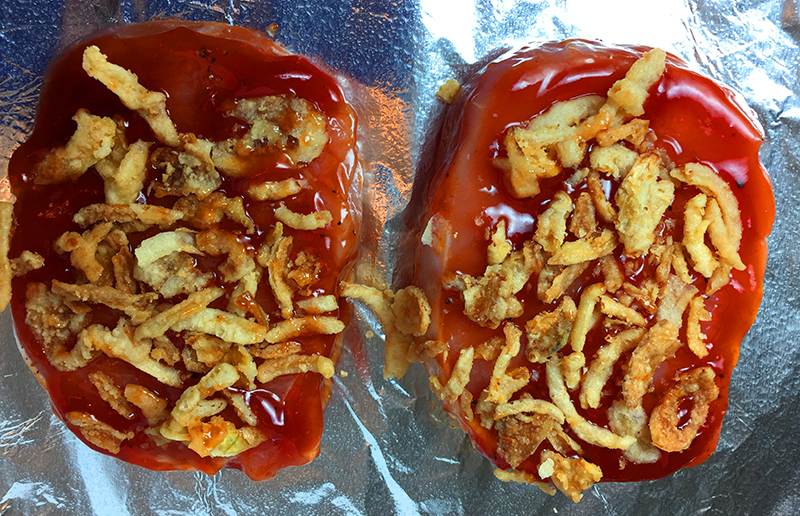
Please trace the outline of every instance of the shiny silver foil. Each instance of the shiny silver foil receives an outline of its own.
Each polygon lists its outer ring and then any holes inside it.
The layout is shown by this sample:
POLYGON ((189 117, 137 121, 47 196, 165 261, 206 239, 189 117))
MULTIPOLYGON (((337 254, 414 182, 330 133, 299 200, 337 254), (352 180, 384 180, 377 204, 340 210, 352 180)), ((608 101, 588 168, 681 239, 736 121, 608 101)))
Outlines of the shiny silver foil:
POLYGON ((296 52, 310 55, 343 75, 362 122, 362 155, 370 182, 367 195, 365 240, 391 279, 400 214, 408 200, 426 136, 441 107, 433 96, 439 84, 499 49, 524 43, 576 37, 659 46, 684 58, 697 69, 739 90, 757 113, 768 137, 760 154, 772 177, 777 200, 776 224, 771 239, 764 301, 757 321, 745 341, 730 389, 730 405, 717 451, 704 465, 653 482, 596 485, 577 506, 561 496, 549 497, 534 488, 495 481, 491 465, 476 452, 462 431, 454 429, 428 390, 425 372, 417 366, 401 381, 382 380, 382 331, 373 316, 359 306, 357 323, 349 329, 340 368, 350 373, 335 380, 320 457, 308 466, 284 470, 273 480, 255 484, 238 471, 226 470, 211 478, 199 473, 154 473, 94 452, 77 440, 52 413, 49 402, 18 352, 8 311, 0 320, 0 514, 416 514, 790 514, 800 512, 800 447, 797 442, 800 407, 800 253, 800 160, 796 151, 800 137, 800 8, 795 0, 662 0, 656 1, 540 0, 338 0, 199 0, 182 2, 167 0, 2 0, 0 6, 0 163, 4 168, 11 153, 30 133, 45 64, 68 44, 109 25, 170 16, 228 22, 262 28, 278 23, 277 39, 296 52), (351 350, 363 341, 367 364, 351 350))

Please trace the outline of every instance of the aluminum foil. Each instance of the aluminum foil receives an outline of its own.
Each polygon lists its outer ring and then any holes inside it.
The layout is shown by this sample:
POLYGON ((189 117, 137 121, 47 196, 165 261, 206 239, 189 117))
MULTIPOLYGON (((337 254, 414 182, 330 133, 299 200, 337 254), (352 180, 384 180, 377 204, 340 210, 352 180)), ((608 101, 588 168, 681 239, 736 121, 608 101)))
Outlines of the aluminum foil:
POLYGON ((345 0, 320 2, 296 0, 157 0, 3 0, 0 9, 0 166, 31 130, 43 71, 48 61, 66 45, 108 25, 169 16, 221 21, 261 28, 278 23, 277 39, 294 51, 315 57, 345 75, 362 121, 362 153, 371 182, 367 197, 368 230, 366 238, 390 279, 401 211, 407 202, 426 136, 440 109, 433 97, 438 84, 499 49, 523 43, 577 37, 659 46, 680 55, 698 69, 738 89, 757 112, 768 136, 760 154, 774 181, 778 210, 771 243, 764 301, 757 322, 745 340, 730 391, 730 405, 717 451, 705 464, 658 481, 594 486, 578 506, 559 496, 551 498, 532 488, 495 481, 490 464, 477 454, 462 432, 454 429, 428 390, 425 374, 417 367, 402 381, 383 381, 381 328, 365 310, 357 309, 358 324, 350 329, 340 368, 351 373, 335 380, 320 457, 308 466, 285 470, 270 482, 254 483, 233 469, 209 478, 203 474, 150 472, 94 452, 77 440, 52 414, 48 400, 18 353, 8 312, 0 321, 0 514, 245 514, 249 513, 314 514, 535 514, 788 514, 800 511, 800 448, 796 441, 800 398, 800 295, 800 229, 800 160, 795 151, 800 134, 800 8, 795 0, 532 1, 514 0, 345 0))

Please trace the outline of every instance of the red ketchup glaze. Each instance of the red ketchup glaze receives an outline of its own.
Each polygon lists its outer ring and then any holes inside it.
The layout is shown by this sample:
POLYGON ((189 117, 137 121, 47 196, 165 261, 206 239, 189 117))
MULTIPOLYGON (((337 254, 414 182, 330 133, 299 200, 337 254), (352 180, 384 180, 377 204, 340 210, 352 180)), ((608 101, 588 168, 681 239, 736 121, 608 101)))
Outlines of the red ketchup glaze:
MULTIPOLYGON (((533 199, 513 199, 503 184, 502 172, 492 165, 507 127, 525 122, 556 102, 591 94, 604 95, 646 48, 610 47, 589 41, 572 40, 514 51, 495 60, 465 82, 459 101, 447 108, 428 175, 415 190, 406 220, 409 228, 405 251, 414 268, 402 272, 404 279, 425 289, 433 309, 432 324, 426 338, 449 341, 448 361, 428 364, 431 372, 446 381, 462 347, 475 345, 503 332, 479 327, 464 315, 461 294, 442 288, 443 278, 457 271, 480 276, 486 266, 485 226, 501 217, 507 221, 511 239, 516 245, 532 237, 535 220, 555 192, 564 188, 569 172, 542 182, 542 192, 533 199), (420 235, 433 214, 449 222, 448 237, 432 247, 420 243, 420 235)), ((647 465, 628 464, 619 470, 619 452, 583 444, 584 458, 602 467, 604 481, 632 481, 662 477, 684 467, 700 464, 715 450, 727 404, 728 386, 743 337, 753 323, 760 303, 767 253, 766 238, 773 224, 775 206, 769 178, 757 157, 763 134, 751 111, 730 90, 694 72, 672 55, 662 78, 651 91, 643 115, 659 138, 658 143, 677 165, 698 161, 712 166, 727 180, 738 199, 744 230, 740 253, 747 270, 734 272, 730 283, 710 298, 713 320, 701 326, 709 341, 709 355, 698 360, 685 345, 657 371, 653 391, 643 400, 648 413, 671 383, 676 372, 708 363, 717 372, 721 395, 711 406, 708 419, 691 446, 684 453, 662 453, 659 462, 647 465)), ((459 419, 479 450, 502 468, 508 465, 496 454, 497 432, 480 427, 477 417, 468 423, 455 403, 446 408, 459 419)), ((581 410, 577 397, 580 388, 571 394, 580 414, 600 425, 607 425, 606 409, 620 396, 622 365, 630 354, 623 355, 606 387, 598 410, 581 410)), ((525 314, 514 322, 521 325, 547 307, 536 298, 534 277, 517 296, 525 305, 525 314)), ((468 388, 476 399, 490 378, 492 363, 476 359, 468 388)), ((524 391, 549 400, 543 364, 531 365, 532 381, 524 391)), ((682 222, 683 205, 693 189, 678 184, 675 204, 667 212, 682 222)), ((588 363, 602 342, 604 330, 598 325, 588 336, 584 351, 588 363)), ((590 270, 567 292, 577 300, 582 286, 592 283, 590 270)), ((519 467, 535 474, 539 456, 535 454, 519 467)), ((527 363, 522 352, 508 369, 527 363)))
MULTIPOLYGON (((139 115, 125 109, 115 95, 81 69, 83 48, 94 43, 111 61, 134 71, 146 88, 168 94, 167 108, 179 131, 214 140, 230 137, 242 130, 241 124, 223 113, 237 98, 293 93, 314 103, 326 115, 329 140, 322 154, 308 165, 293 170, 275 155, 259 156, 248 178, 223 178, 222 190, 229 196, 241 195, 250 183, 302 176, 311 186, 285 203, 299 213, 328 209, 334 217, 329 227, 315 231, 286 230, 294 239, 291 258, 302 250, 320 257, 323 269, 315 288, 333 294, 356 249, 359 221, 357 205, 351 197, 361 182, 355 144, 356 116, 335 79, 302 56, 293 55, 262 34, 249 29, 213 23, 196 23, 170 20, 116 28, 73 46, 52 64, 45 81, 33 135, 13 154, 8 172, 16 198, 12 257, 27 249, 44 255, 47 267, 14 280, 12 307, 19 340, 34 372, 47 389, 59 417, 72 410, 87 411, 122 431, 137 431, 136 437, 123 443, 117 458, 155 470, 196 469, 211 474, 224 467, 239 468, 255 480, 267 479, 286 466, 305 464, 318 455, 323 426, 323 410, 330 392, 330 382, 313 373, 280 377, 245 395, 268 439, 261 445, 230 459, 201 458, 183 445, 172 443, 160 448, 141 432, 148 424, 139 413, 130 422, 116 413, 101 399, 86 377, 93 371, 104 371, 120 385, 138 382, 174 402, 183 390, 167 387, 123 361, 101 357, 73 373, 54 370, 25 322, 25 285, 30 282, 57 279, 72 282, 78 278, 67 257, 53 251, 53 243, 64 231, 79 230, 71 220, 73 214, 88 203, 103 202, 103 187, 98 175, 91 169, 76 182, 52 186, 34 186, 30 171, 47 150, 65 143, 74 130, 72 115, 81 107, 96 115, 123 116, 129 123, 127 138, 157 141, 139 115)), ((258 230, 248 241, 257 248, 274 225, 273 203, 244 200, 258 230)), ((331 335, 300 338, 304 353, 321 353, 337 359, 342 342, 331 335)), ((280 319, 265 274, 256 297, 273 320, 280 319)), ((92 318, 113 325, 118 315, 96 306, 92 318)), ((221 415, 236 422, 230 407, 221 415)), ((330 314, 347 320, 348 313, 330 314)))

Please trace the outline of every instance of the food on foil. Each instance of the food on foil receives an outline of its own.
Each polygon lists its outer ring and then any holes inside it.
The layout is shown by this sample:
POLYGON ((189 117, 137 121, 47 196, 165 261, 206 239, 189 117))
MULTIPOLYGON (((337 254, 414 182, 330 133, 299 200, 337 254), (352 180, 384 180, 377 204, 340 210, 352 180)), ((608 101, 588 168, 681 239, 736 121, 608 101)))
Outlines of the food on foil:
POLYGON ((363 301, 377 313, 386 331, 386 375, 399 377, 414 360, 427 364, 432 388, 482 453, 495 463, 499 480, 528 482, 551 494, 558 490, 577 503, 595 482, 653 479, 702 462, 714 451, 726 406, 727 387, 741 341, 753 321, 760 302, 766 257, 766 237, 771 227, 774 205, 769 180, 759 161, 760 130, 729 90, 694 72, 663 50, 604 46, 592 42, 574 40, 519 50, 492 63, 466 82, 448 110, 433 172, 417 186, 408 212, 409 240, 400 284, 410 285, 396 292, 349 284, 343 286, 343 295, 363 301))
POLYGON ((43 90, 35 131, 11 158, 9 176, 17 202, 1 204, 3 305, 10 299, 19 339, 32 368, 50 394, 56 412, 78 437, 95 449, 150 469, 196 469, 211 474, 227 466, 241 469, 253 479, 266 479, 285 466, 305 464, 318 455, 326 404, 346 318, 340 307, 338 286, 356 249, 358 223, 355 115, 334 78, 301 56, 293 55, 256 31, 219 24, 167 21, 121 27, 74 46, 52 65, 43 90))

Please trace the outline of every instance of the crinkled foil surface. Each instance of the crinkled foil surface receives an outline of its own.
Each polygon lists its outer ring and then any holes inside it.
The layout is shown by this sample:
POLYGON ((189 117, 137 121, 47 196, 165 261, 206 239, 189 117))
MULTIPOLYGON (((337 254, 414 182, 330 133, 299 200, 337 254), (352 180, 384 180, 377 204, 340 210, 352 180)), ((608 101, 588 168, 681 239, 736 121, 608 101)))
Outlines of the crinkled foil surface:
POLYGON ((399 227, 398 215, 407 203, 426 134, 441 108, 433 98, 438 84, 498 49, 529 42, 578 37, 660 46, 687 59, 694 67, 739 90, 757 112, 768 138, 760 153, 772 177, 777 200, 776 224, 771 239, 764 301, 756 323, 745 340, 730 391, 730 405, 717 451, 705 464, 658 481, 594 486, 578 506, 561 496, 551 498, 530 487, 496 482, 490 464, 477 454, 462 432, 454 429, 428 391, 425 374, 418 367, 400 382, 382 380, 382 332, 373 317, 358 308, 358 326, 348 329, 350 343, 364 336, 367 364, 346 348, 340 367, 351 374, 335 381, 320 458, 304 467, 285 470, 270 482, 254 483, 233 469, 209 478, 203 474, 150 472, 94 452, 77 440, 52 414, 48 398, 29 372, 16 347, 9 313, 2 314, 0 357, 0 514, 418 514, 788 514, 800 512, 800 447, 797 442, 800 407, 800 252, 800 161, 797 150, 800 134, 800 7, 795 0, 524 1, 520 0, 219 0, 174 1, 124 0, 1 0, 0 13, 0 164, 5 165, 11 153, 31 130, 45 65, 66 45, 109 25, 170 16, 219 21, 262 28, 275 21, 280 27, 276 38, 294 51, 314 57, 346 76, 362 121, 362 154, 370 181, 366 212, 377 229, 366 233, 367 246, 373 245, 389 279, 399 227))

